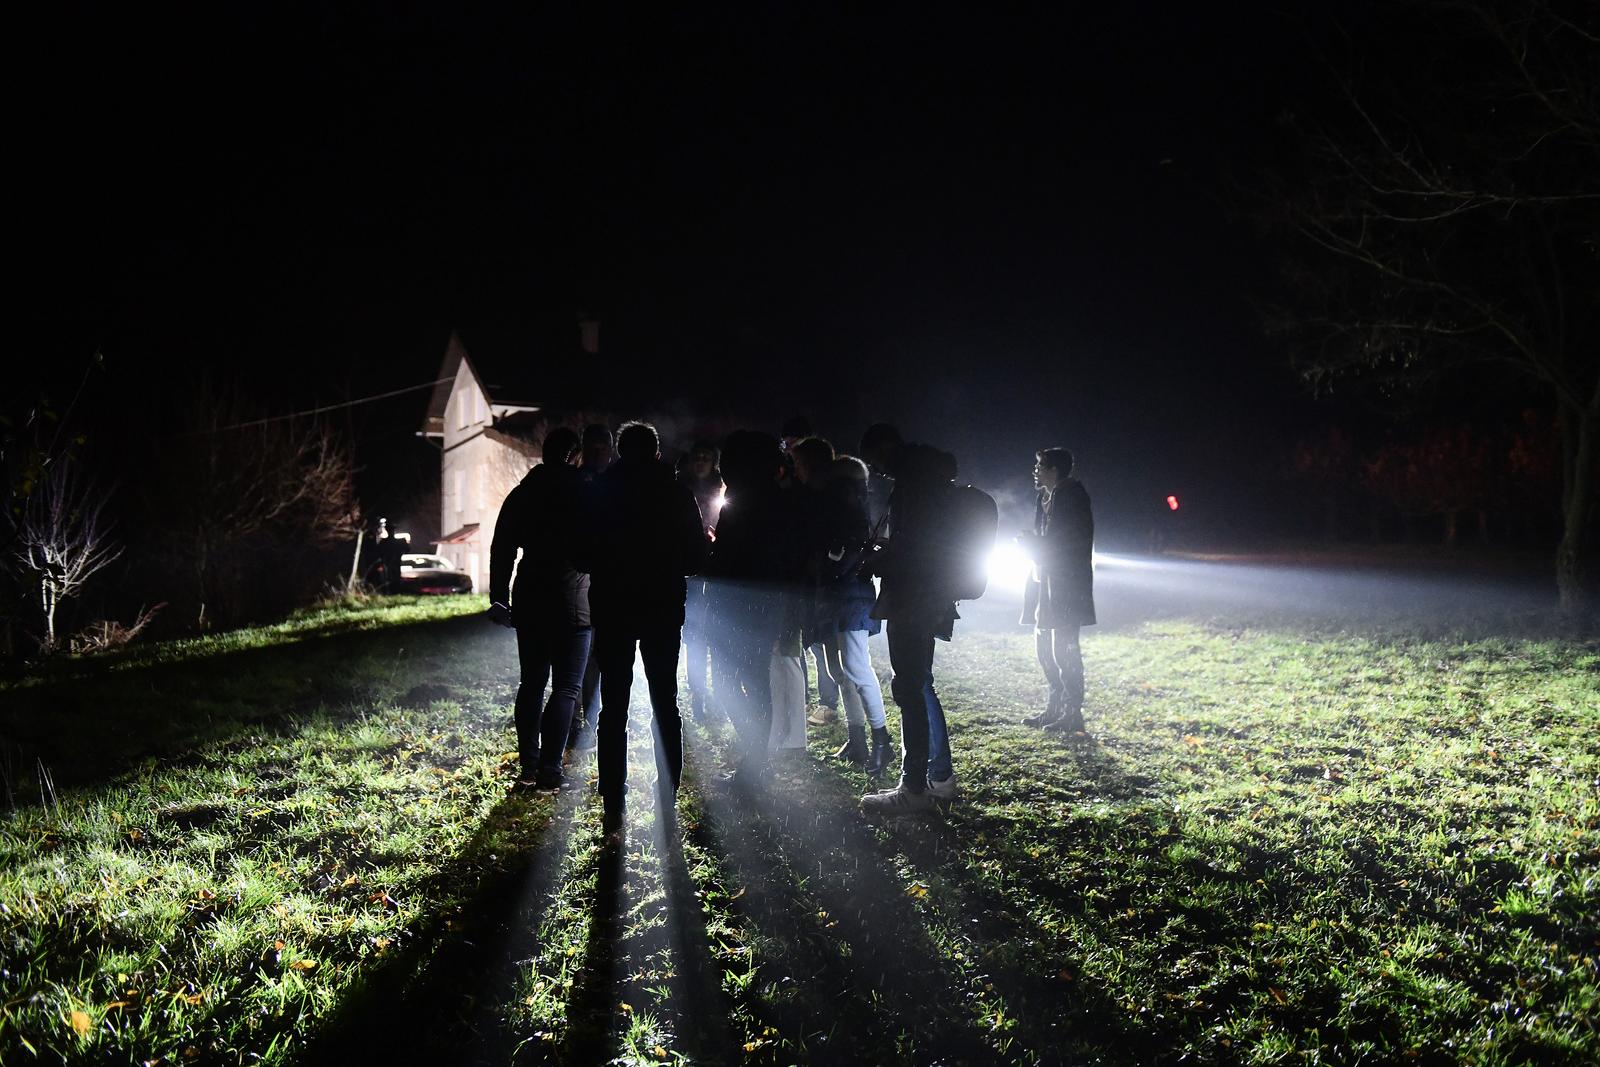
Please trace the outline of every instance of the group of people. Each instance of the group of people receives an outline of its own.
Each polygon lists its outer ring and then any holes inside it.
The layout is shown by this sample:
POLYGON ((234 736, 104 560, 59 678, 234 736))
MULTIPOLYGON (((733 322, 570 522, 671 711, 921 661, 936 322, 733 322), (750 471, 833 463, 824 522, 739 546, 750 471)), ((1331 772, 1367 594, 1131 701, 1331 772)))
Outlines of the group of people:
MULTIPOLYGON (((862 797, 862 810, 879 815, 921 811, 958 794, 944 711, 932 678, 935 641, 953 637, 958 593, 940 556, 957 463, 948 452, 904 440, 892 425, 875 424, 862 435, 858 457, 843 455, 794 419, 780 436, 739 429, 718 445, 697 442, 674 469, 662 461, 659 434, 648 422, 627 423, 612 437, 607 427, 552 428, 543 441, 543 460, 506 496, 491 545, 490 618, 516 629, 522 676, 514 705, 522 783, 556 790, 572 784, 563 771, 565 750, 583 737, 588 711, 598 697, 598 785, 608 826, 619 826, 626 801, 626 733, 635 655, 642 661, 655 722, 656 787, 663 811, 672 811, 684 759, 677 683, 680 647, 686 652, 691 713, 699 720, 716 709, 732 720, 740 742, 730 781, 741 790, 760 790, 770 777, 773 751, 804 750, 808 658, 815 658, 819 694, 843 704, 848 740, 834 755, 879 776, 895 758, 868 639, 886 626, 893 698, 902 713, 899 781, 862 797)), ((1025 607, 1049 690, 1046 709, 1027 721, 1050 730, 1082 730, 1083 675, 1077 628, 1093 622, 1090 503, 1064 448, 1037 453, 1035 522, 1019 539, 1035 562, 1025 607)))

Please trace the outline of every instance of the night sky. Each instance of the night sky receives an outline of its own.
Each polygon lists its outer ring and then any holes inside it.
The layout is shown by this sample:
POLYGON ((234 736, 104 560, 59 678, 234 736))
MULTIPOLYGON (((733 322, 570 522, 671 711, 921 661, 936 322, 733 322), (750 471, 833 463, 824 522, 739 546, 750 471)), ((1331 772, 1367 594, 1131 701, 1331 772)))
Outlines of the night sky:
MULTIPOLYGON (((555 7, 470 15, 449 4, 321 8, 231 5, 178 17, 125 6, 72 5, 28 37, 35 64, 20 135, 27 148, 23 219, 39 368, 66 375, 99 346, 108 362, 103 394, 154 416, 178 383, 208 366, 238 368, 269 412, 338 401, 432 380, 452 327, 486 365, 564 353, 547 367, 544 403, 663 415, 679 435, 703 412, 732 412, 768 429, 798 411, 847 449, 868 422, 886 420, 957 453, 966 477, 992 488, 1024 485, 1034 448, 1062 443, 1077 452, 1105 530, 1134 536, 1167 492, 1177 492, 1220 527, 1270 528, 1280 443, 1292 439, 1306 404, 1248 302, 1273 267, 1248 226, 1230 220, 1225 189, 1265 150, 1276 117, 1307 90, 1305 28, 1294 4, 1216 5, 1176 12, 1155 3, 1007 16, 963 8, 895 7, 863 16, 801 4, 756 12, 643 13, 555 7), (579 311, 601 319, 603 368, 570 359, 579 311)), ((412 470, 437 462, 414 440, 425 392, 354 410, 344 421, 360 437, 369 510, 412 470)))

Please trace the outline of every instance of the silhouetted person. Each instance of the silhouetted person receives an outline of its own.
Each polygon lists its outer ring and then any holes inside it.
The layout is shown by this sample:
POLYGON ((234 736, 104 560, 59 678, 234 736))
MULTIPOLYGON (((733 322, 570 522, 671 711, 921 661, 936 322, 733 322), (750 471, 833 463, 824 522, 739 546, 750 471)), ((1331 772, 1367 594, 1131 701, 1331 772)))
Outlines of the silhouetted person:
MULTIPOLYGON (((709 653, 704 577, 696 576, 688 581, 683 638, 691 713, 697 721, 703 722, 710 697, 707 672, 709 653)), ((697 441, 679 463, 677 481, 694 495, 709 537, 722 505, 723 482, 719 466, 719 452, 713 444, 697 441)))
MULTIPOLYGON (((598 479, 609 467, 615 459, 614 440, 610 429, 603 424, 588 424, 583 428, 578 468, 587 494, 593 495, 598 479)), ((582 700, 578 713, 574 717, 568 743, 570 748, 580 748, 593 743, 595 738, 594 726, 598 718, 600 703, 600 670, 597 657, 591 656, 583 682, 582 700)))
POLYGON ((1090 499, 1083 485, 1074 476, 1074 457, 1066 448, 1050 448, 1037 452, 1033 478, 1038 491, 1033 528, 1019 536, 1017 541, 1035 565, 1024 589, 1023 624, 1035 626, 1036 654, 1049 688, 1046 710, 1023 720, 1028 724, 1068 733, 1083 733, 1084 670, 1079 640, 1081 627, 1096 623, 1093 595, 1093 546, 1094 526, 1090 499))
POLYGON ((627 771, 626 730, 636 649, 643 662, 656 729, 657 788, 666 807, 674 803, 682 768, 681 727, 676 677, 686 594, 686 575, 699 573, 705 560, 706 534, 694 495, 677 483, 670 467, 660 461, 658 434, 652 425, 638 422, 625 425, 618 434, 616 463, 600 477, 591 520, 593 562, 590 593, 601 682, 601 707, 598 731, 598 782, 609 826, 620 825, 627 771))
POLYGON ((929 763, 931 720, 936 714, 946 753, 949 747, 941 709, 933 685, 932 665, 935 639, 951 640, 956 613, 954 599, 946 579, 948 563, 940 534, 955 472, 955 461, 951 455, 926 445, 903 444, 875 449, 870 461, 895 481, 887 512, 886 535, 867 565, 882 578, 873 617, 887 622, 887 638, 893 677, 891 691, 901 710, 904 752, 900 781, 894 788, 862 797, 862 808, 871 814, 913 813, 931 808, 934 797, 953 798, 957 789, 952 769, 940 778, 929 763))
POLYGON ((798 442, 814 435, 810 420, 805 415, 796 415, 785 420, 780 429, 780 440, 783 451, 791 453, 798 442))
POLYGON ((816 472, 808 462, 799 462, 801 481, 816 492, 816 520, 808 525, 810 544, 808 571, 814 583, 813 632, 821 638, 823 666, 839 687, 846 714, 848 739, 833 757, 863 767, 875 777, 886 769, 893 755, 880 685, 870 659, 867 640, 880 629, 880 623, 870 617, 876 594, 871 580, 859 574, 870 529, 865 494, 868 473, 865 464, 853 457, 837 457, 816 472), (867 738, 871 728, 870 754, 867 738))
POLYGON ((801 568, 801 550, 778 479, 783 457, 778 441, 765 433, 744 430, 731 433, 722 446, 722 467, 727 499, 718 521, 706 573, 718 701, 733 720, 740 738, 741 755, 731 780, 741 788, 759 787, 769 776, 768 745, 772 719, 770 668, 772 652, 784 626, 782 586, 797 579, 801 568))
POLYGON ((515 703, 521 784, 558 789, 563 783, 562 758, 591 646, 589 579, 574 563, 581 531, 579 475, 571 463, 579 443, 573 431, 559 427, 548 432, 543 445, 544 459, 508 494, 499 512, 490 554, 490 619, 516 628, 521 677, 515 703), (548 703, 543 696, 547 679, 551 683, 548 703))
MULTIPOLYGON (((816 526, 812 520, 818 510, 821 485, 835 456, 832 444, 823 438, 809 436, 789 444, 786 449, 792 460, 794 475, 792 488, 804 488, 795 501, 800 504, 802 525, 809 530, 816 526)), ((804 619, 806 634, 799 666, 801 677, 805 678, 808 660, 814 664, 818 701, 817 711, 806 719, 810 724, 820 726, 837 720, 841 693, 839 684, 828 672, 826 664, 827 651, 824 645, 825 632, 815 628, 813 617, 804 619)), ((802 417, 787 423, 788 429, 808 424, 802 417)), ((807 693, 802 693, 802 704, 806 702, 807 693)), ((806 595, 814 596, 814 587, 806 595)), ((814 576, 807 579, 814 586, 814 576)), ((778 674, 775 670, 775 685, 778 674)))

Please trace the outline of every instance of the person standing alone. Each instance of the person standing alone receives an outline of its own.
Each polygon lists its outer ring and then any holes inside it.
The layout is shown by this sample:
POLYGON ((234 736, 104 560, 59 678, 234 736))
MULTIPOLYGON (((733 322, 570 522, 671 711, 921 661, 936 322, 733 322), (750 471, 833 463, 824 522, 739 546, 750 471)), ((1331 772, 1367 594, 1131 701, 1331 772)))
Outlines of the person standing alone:
POLYGON ((1074 477, 1074 457, 1066 448, 1047 448, 1036 453, 1034 479, 1037 492, 1034 526, 1017 540, 1034 565, 1024 591, 1023 625, 1034 625, 1037 657, 1049 689, 1045 711, 1023 719, 1026 724, 1069 734, 1083 733, 1084 669, 1079 639, 1081 627, 1095 624, 1092 559, 1094 527, 1090 499, 1084 485, 1074 477))

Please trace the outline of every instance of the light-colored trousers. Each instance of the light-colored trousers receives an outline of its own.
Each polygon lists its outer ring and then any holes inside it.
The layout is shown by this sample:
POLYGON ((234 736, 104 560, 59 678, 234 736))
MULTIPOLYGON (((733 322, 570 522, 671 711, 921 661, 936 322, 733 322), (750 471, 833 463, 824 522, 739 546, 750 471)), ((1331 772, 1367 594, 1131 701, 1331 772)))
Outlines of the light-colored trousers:
POLYGON ((805 745, 806 711, 806 673, 803 655, 793 656, 774 654, 770 658, 769 675, 771 688, 772 716, 769 738, 769 749, 803 749, 805 745))
POLYGON ((829 635, 825 642, 827 672, 840 688, 848 725, 858 726, 864 723, 874 729, 886 726, 884 702, 878 677, 872 666, 868 645, 869 635, 866 630, 848 630, 829 635))

